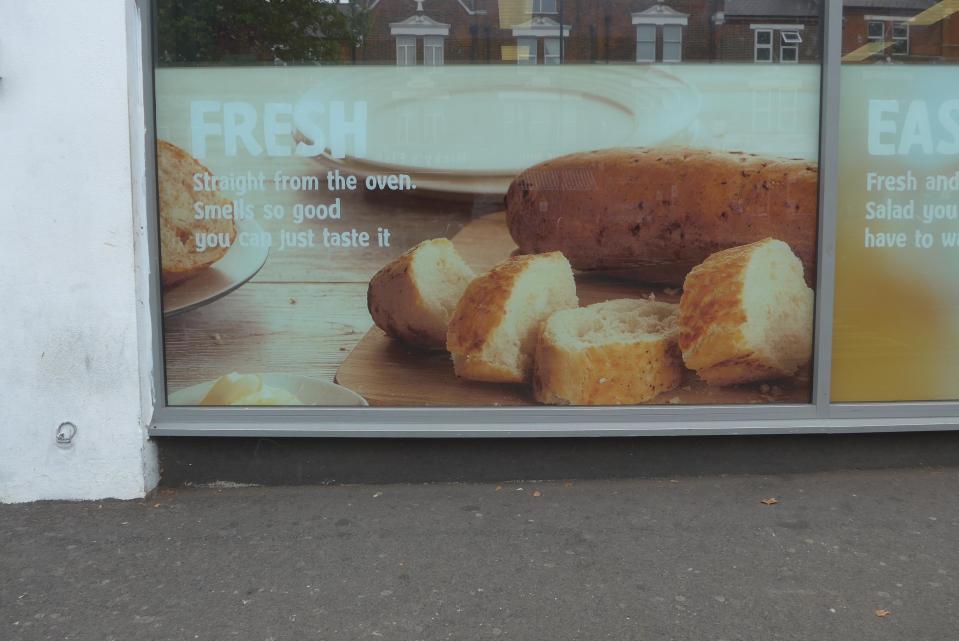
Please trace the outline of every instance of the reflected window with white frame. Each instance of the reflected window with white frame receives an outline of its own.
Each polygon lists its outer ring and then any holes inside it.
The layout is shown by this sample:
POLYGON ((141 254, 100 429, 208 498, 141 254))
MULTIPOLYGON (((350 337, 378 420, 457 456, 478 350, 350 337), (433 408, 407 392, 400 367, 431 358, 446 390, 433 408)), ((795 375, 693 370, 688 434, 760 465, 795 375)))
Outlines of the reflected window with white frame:
POLYGON ((782 31, 780 34, 780 62, 787 63, 798 63, 799 59, 799 46, 802 42, 801 34, 797 31, 782 31))
POLYGON ((544 50, 544 63, 557 65, 561 63, 561 47, 559 38, 546 38, 543 40, 544 50))
POLYGON ((534 14, 554 14, 558 13, 557 8, 557 0, 532 0, 531 12, 534 14))
POLYGON ((885 34, 885 24, 880 21, 871 21, 867 23, 867 41, 874 46, 873 47, 876 53, 881 53, 884 48, 885 34))
POLYGON ((444 52, 445 38, 442 36, 424 36, 424 64, 428 66, 440 66, 444 64, 444 52))
POLYGON ((754 62, 760 62, 769 63, 773 62, 773 30, 769 29, 756 29, 754 33, 754 62))
POLYGON ((521 37, 517 39, 517 64, 533 65, 537 64, 538 56, 538 39, 534 37, 521 37))
POLYGON ((397 66, 411 66, 416 64, 416 36, 396 36, 396 62, 397 66))
POLYGON ((656 53, 657 27, 652 24, 639 24, 637 27, 637 39, 636 62, 647 63, 655 62, 656 58, 656 53))
POLYGON ((909 24, 905 22, 897 22, 892 25, 892 53, 896 55, 908 55, 910 42, 909 33, 909 24))
POLYGON ((682 26, 678 25, 663 25, 663 49, 662 58, 664 62, 682 62, 682 26))

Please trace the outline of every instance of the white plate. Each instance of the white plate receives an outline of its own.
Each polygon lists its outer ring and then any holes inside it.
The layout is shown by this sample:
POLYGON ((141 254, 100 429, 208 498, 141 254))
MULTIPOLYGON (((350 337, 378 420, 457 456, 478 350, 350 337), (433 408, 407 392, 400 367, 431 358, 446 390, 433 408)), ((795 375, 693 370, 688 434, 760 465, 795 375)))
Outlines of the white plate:
MULTIPOLYGON (((265 385, 286 390, 301 400, 304 405, 321 406, 366 406, 369 404, 363 398, 348 388, 329 382, 304 376, 284 373, 266 373, 260 375, 265 385)), ((209 381, 172 392, 168 395, 168 406, 198 406, 216 381, 209 381)))
POLYGON ((698 116, 700 101, 698 93, 665 67, 587 65, 526 68, 520 66, 500 65, 358 69, 350 76, 331 75, 303 96, 300 103, 367 102, 366 155, 334 159, 327 153, 317 158, 325 164, 359 175, 409 173, 418 189, 446 192, 502 194, 517 173, 540 162, 570 153, 627 145, 644 146, 683 141, 698 116))
MULTIPOLYGON (((214 301, 233 291, 253 277, 263 267, 269 252, 269 247, 234 244, 220 260, 191 278, 176 284, 164 291, 163 300, 163 313, 168 317, 191 310, 214 301)), ((237 226, 238 233, 245 233, 259 236, 263 230, 255 220, 238 221, 237 226)))

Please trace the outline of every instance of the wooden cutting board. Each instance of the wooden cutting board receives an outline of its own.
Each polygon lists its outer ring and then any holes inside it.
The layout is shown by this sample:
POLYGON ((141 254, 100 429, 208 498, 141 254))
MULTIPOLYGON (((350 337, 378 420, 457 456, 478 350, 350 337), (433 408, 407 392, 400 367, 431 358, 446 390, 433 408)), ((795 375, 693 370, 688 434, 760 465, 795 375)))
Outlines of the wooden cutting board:
MULTIPOLYGON (((372 406, 515 406, 536 404, 528 387, 523 385, 481 383, 460 379, 455 376, 449 355, 444 352, 421 351, 389 338, 375 326, 361 340, 337 371, 335 381, 361 394, 372 406)), ((717 404, 808 403, 810 398, 809 375, 783 382, 720 388, 708 387, 689 371, 681 386, 654 399, 650 404, 717 404)), ((511 255, 517 249, 506 228, 504 212, 475 219, 451 240, 463 257, 479 274, 511 255)), ((594 274, 576 274, 577 290, 582 306, 617 298, 647 298, 678 303, 680 292, 675 289, 650 287, 594 274)))

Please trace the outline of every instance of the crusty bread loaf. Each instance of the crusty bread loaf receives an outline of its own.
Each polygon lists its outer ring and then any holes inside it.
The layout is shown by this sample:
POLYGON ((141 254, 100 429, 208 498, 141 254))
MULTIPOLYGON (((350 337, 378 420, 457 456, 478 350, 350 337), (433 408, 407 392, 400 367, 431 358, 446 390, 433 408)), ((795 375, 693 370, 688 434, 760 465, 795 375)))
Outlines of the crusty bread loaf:
POLYGON ((186 279, 216 262, 225 255, 229 247, 208 248, 201 252, 196 250, 195 233, 227 234, 232 245, 237 233, 235 222, 229 219, 194 220, 194 203, 200 202, 206 205, 223 205, 228 204, 218 193, 209 191, 195 192, 193 188, 193 177, 195 173, 210 173, 208 169, 183 150, 169 142, 158 140, 157 147, 161 261, 163 284, 168 287, 186 279))
POLYGON ((532 367, 532 358, 539 326, 553 312, 578 306, 574 277, 570 265, 561 253, 555 253, 510 258, 471 282, 458 304, 449 325, 447 348, 452 356, 456 374, 467 379, 494 382, 523 382, 529 379, 532 367))
POLYGON ((392 337, 418 347, 429 349, 445 349, 449 321, 463 292, 475 275, 471 268, 465 263, 449 240, 442 238, 422 242, 388 264, 371 279, 367 295, 368 308, 375 324, 392 337))
POLYGON ((680 304, 679 343, 686 366, 710 384, 725 385, 790 376, 810 360, 812 350, 814 293, 804 282, 802 264, 785 243, 774 239, 766 239, 755 243, 718 252, 690 272, 686 279, 680 304))
POLYGON ((562 251, 577 270, 627 271, 642 282, 680 285, 688 271, 714 252, 774 236, 785 241, 802 260, 810 283, 814 283, 818 208, 818 168, 814 163, 740 153, 676 148, 623 148, 575 154, 551 160, 526 170, 512 182, 507 195, 507 220, 510 233, 522 253, 562 251))
POLYGON ((678 386, 682 379, 683 367, 677 343, 678 329, 678 305, 637 299, 625 299, 605 302, 555 313, 543 325, 536 346, 533 385, 535 398, 542 403, 566 405, 614 405, 642 403, 678 386))

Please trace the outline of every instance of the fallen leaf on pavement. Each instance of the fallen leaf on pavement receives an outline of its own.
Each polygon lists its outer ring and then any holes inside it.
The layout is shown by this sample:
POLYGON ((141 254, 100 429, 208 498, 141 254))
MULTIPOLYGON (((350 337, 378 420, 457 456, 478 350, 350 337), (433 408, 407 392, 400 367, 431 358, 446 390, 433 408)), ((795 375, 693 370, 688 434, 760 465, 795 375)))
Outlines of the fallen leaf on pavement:
POLYGON ((503 489, 504 488, 500 485, 498 485, 495 487, 495 491, 498 492, 502 491, 503 489))
POLYGON ((875 616, 880 618, 884 618, 889 616, 892 614, 890 610, 884 609, 876 609, 875 612, 875 616))
POLYGON ((770 506, 775 505, 781 503, 778 499, 774 497, 764 499, 760 501, 760 503, 766 506, 770 506))
POLYGON ((573 486, 573 482, 571 481, 565 481, 564 483, 564 487, 568 488, 573 486))
POLYGON ((532 496, 534 497, 538 497, 542 496, 542 494, 539 490, 535 490, 532 492, 532 496))

